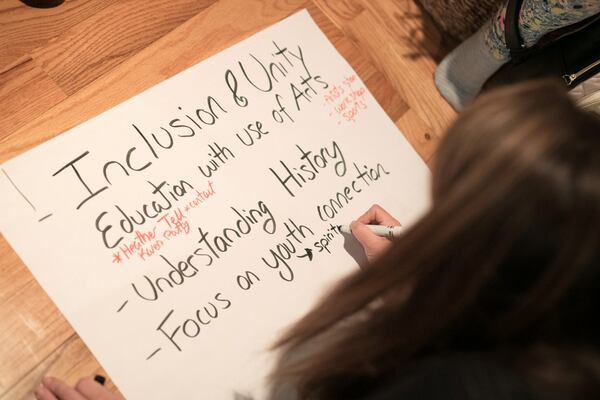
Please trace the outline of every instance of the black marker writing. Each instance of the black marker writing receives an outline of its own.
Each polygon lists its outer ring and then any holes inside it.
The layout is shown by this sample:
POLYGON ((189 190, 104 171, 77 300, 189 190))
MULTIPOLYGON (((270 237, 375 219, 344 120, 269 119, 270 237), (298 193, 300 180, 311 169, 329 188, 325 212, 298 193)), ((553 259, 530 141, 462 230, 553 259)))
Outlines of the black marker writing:
POLYGON ((287 163, 281 160, 279 162, 282 168, 276 170, 273 168, 268 168, 282 186, 283 186, 290 196, 295 197, 295 192, 303 187, 307 182, 315 180, 321 171, 327 167, 330 163, 333 163, 335 172, 337 176, 341 177, 345 175, 347 170, 345 158, 338 144, 333 140, 331 147, 323 147, 316 152, 307 151, 298 145, 295 145, 300 152, 299 160, 303 163, 292 167, 287 163))
POLYGON ((93 191, 90 188, 86 183, 82 177, 79 171, 76 167, 75 164, 82 159, 87 156, 90 152, 86 151, 57 170, 52 176, 55 176, 71 166, 76 176, 80 182, 84 187, 88 193, 88 196, 81 201, 77 206, 76 209, 78 209, 84 204, 108 188, 108 186, 105 186, 97 190, 93 191))

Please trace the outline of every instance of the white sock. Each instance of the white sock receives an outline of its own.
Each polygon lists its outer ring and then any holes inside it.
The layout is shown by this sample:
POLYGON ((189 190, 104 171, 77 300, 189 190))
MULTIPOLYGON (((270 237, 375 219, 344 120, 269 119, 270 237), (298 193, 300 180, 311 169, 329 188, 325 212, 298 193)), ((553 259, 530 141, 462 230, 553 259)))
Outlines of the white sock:
POLYGON ((435 71, 435 83, 440 93, 456 110, 460 110, 479 93, 483 85, 507 60, 501 60, 494 58, 486 41, 486 35, 490 28, 489 21, 473 35, 461 44, 444 58, 435 71))

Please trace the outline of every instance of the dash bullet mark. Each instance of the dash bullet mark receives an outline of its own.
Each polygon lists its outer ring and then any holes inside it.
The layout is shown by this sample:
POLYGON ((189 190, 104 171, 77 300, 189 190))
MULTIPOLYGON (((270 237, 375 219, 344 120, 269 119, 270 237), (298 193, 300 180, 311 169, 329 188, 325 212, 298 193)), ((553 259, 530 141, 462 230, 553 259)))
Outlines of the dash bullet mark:
POLYGON ((27 202, 33 209, 35 211, 37 211, 35 206, 33 204, 23 193, 17 186, 3 168, 2 171, 3 173, 15 189, 27 202))
POLYGON ((51 213, 39 219, 38 222, 41 222, 46 219, 52 216, 53 214, 51 213))
POLYGON ((151 358, 162 349, 160 348, 158 348, 147 357, 146 360, 149 360, 151 358))
POLYGON ((128 301, 127 299, 119 308, 117 311, 118 312, 119 312, 127 305, 128 301))

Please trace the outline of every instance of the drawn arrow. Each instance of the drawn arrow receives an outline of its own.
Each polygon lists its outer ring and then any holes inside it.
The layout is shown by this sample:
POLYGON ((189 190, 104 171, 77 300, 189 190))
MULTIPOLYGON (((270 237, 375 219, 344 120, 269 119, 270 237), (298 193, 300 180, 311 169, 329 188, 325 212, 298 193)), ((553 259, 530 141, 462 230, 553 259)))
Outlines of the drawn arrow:
POLYGON ((301 258, 308 257, 309 261, 312 261, 313 257, 313 251, 309 248, 305 248, 305 254, 297 256, 299 258, 301 258))

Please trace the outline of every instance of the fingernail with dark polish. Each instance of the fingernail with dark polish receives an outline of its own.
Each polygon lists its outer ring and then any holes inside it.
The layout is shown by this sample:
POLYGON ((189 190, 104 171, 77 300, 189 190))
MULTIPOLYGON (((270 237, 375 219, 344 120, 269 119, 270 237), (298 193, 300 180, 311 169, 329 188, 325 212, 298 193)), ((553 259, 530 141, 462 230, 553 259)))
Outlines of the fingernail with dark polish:
POLYGON ((103 385, 105 384, 106 378, 104 376, 100 375, 95 375, 94 380, 100 384, 103 385))

